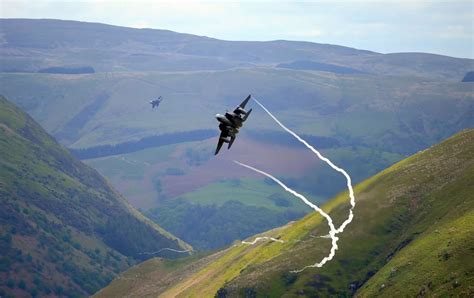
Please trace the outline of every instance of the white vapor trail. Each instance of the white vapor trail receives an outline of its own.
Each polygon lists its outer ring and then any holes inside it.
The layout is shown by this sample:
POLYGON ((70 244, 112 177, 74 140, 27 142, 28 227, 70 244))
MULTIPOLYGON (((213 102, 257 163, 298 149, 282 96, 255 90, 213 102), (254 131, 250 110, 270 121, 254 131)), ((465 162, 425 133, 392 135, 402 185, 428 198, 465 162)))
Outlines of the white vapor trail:
POLYGON ((255 244, 259 241, 264 240, 270 240, 276 242, 284 243, 284 241, 280 239, 278 239, 271 237, 263 236, 265 237, 258 237, 251 242, 246 241, 242 241, 242 244, 254 245, 255 244))
POLYGON ((166 250, 178 253, 186 253, 191 251, 189 250, 178 250, 171 248, 163 248, 159 250, 154 252, 143 252, 138 254, 143 255, 152 255, 157 254, 161 252, 166 250))
MULTIPOLYGON (((248 165, 237 161, 233 161, 242 166, 252 170, 266 176, 271 179, 277 183, 286 191, 292 194, 302 200, 305 204, 309 206, 322 215, 327 221, 330 228, 329 234, 332 241, 332 247, 329 255, 319 262, 313 265, 307 266, 299 270, 294 270, 290 272, 298 273, 308 268, 313 267, 322 267, 325 263, 333 258, 338 247, 337 242, 339 238, 336 236, 337 232, 330 216, 320 208, 312 203, 305 197, 299 193, 293 190, 287 186, 281 181, 272 175, 248 165)), ((252 245, 263 237, 259 237, 252 242, 243 242, 241 243, 252 245)))
POLYGON ((256 99, 252 97, 257 104, 260 105, 275 122, 286 131, 295 137, 298 141, 302 143, 315 154, 316 154, 319 159, 327 163, 334 170, 343 174, 346 179, 347 183, 347 187, 349 191, 350 203, 351 207, 349 211, 349 216, 341 225, 337 230, 338 233, 341 233, 348 224, 352 221, 353 217, 353 209, 355 206, 355 198, 351 180, 351 178, 347 172, 343 169, 338 167, 332 163, 329 159, 325 157, 317 150, 294 132, 281 123, 277 118, 256 99))
MULTIPOLYGON (((303 201, 307 205, 323 216, 327 221, 330 228, 330 232, 327 236, 331 238, 332 246, 329 255, 324 258, 318 263, 306 266, 299 270, 291 271, 295 273, 298 273, 308 268, 321 267, 333 258, 338 247, 337 243, 339 239, 336 235, 343 232, 345 228, 353 219, 353 209, 355 206, 355 199, 351 179, 347 172, 333 164, 329 159, 325 157, 317 150, 291 130, 284 125, 268 110, 256 99, 252 97, 255 101, 279 126, 292 135, 309 149, 321 160, 325 162, 336 171, 342 173, 345 177, 347 181, 347 187, 349 191, 351 209, 350 207, 348 218, 336 229, 332 219, 329 215, 316 205, 312 203, 302 195, 288 187, 278 179, 271 175, 263 171, 237 161, 233 161, 240 165, 263 175, 271 179, 281 186, 286 191, 292 194, 303 201)), ((242 242, 246 244, 254 244, 263 237, 259 237, 252 242, 242 242)))
POLYGON ((336 230, 329 215, 326 213, 316 205, 311 202, 305 197, 287 186, 281 181, 275 177, 261 170, 257 169, 253 167, 237 161, 233 161, 236 163, 242 166, 252 170, 256 172, 266 176, 274 181, 278 184, 286 191, 292 194, 300 199, 306 204, 326 218, 328 222, 331 229, 332 230, 336 230))

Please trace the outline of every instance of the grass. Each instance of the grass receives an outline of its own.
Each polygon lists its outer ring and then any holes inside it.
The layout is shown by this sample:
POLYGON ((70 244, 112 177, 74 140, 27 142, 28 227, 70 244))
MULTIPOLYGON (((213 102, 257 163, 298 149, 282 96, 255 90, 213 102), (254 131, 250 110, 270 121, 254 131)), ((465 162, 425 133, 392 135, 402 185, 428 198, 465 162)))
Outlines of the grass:
POLYGON ((129 158, 128 156, 120 155, 115 155, 115 156, 99 158, 87 160, 86 159, 85 163, 99 170, 101 174, 107 177, 113 178, 117 178, 119 177, 126 180, 142 180, 144 176, 145 169, 147 165, 145 164, 129 158))
POLYGON ((360 297, 368 297, 390 295, 402 295, 409 293, 430 295, 435 294, 441 296, 468 296, 472 293, 468 286, 474 282, 472 271, 474 267, 474 261, 468 257, 472 253, 474 241, 472 234, 474 227, 474 212, 471 211, 465 215, 452 221, 439 225, 434 226, 432 231, 411 244, 399 253, 382 268, 377 273, 359 292, 360 297))
MULTIPOLYGON (((462 133, 434 148, 403 161, 356 186, 356 193, 359 201, 356 211, 356 216, 347 233, 343 237, 335 260, 320 270, 312 270, 312 273, 303 273, 292 287, 286 288, 286 292, 294 294, 297 289, 308 294, 323 293, 330 295, 347 288, 349 282, 356 283, 366 279, 365 272, 376 270, 384 265, 383 258, 402 242, 425 230, 430 233, 431 228, 447 211, 451 214, 445 216, 450 220, 458 218, 464 211, 457 212, 460 203, 467 210, 472 210, 472 192, 466 182, 472 179, 472 157, 466 156, 466 152, 473 152, 472 139, 474 134, 472 130, 468 133, 462 133), (405 196, 407 186, 411 185, 412 189, 417 189, 412 180, 420 176, 424 178, 417 182, 424 187, 423 192, 424 200, 420 199, 417 213, 410 198, 405 196), (314 279, 314 272, 332 277, 332 281, 321 283, 315 288, 307 287, 314 279), (462 166, 462 171, 451 175, 451 169, 456 168, 461 155, 470 162, 462 166), (438 189, 439 180, 451 179, 444 175, 449 172, 448 176, 455 175, 457 180, 452 181, 443 189, 438 189), (390 208, 384 200, 396 198, 396 204, 390 208), (396 194, 391 190, 405 188, 404 192, 396 194), (399 175, 408 170, 412 173, 409 175, 399 175), (402 227, 408 224, 408 230, 404 231, 402 227), (432 172, 433 167, 437 169, 436 174, 432 172), (346 283, 340 281, 350 277, 346 283), (445 168, 438 168, 441 163, 445 168), (449 202, 444 199, 450 197, 449 202), (361 267, 366 268, 361 272, 361 267)), ((417 294, 412 289, 405 288, 402 279, 398 284, 402 297, 407 293, 417 294)), ((234 283, 242 287, 252 282, 241 275, 234 283)), ((439 269, 439 262, 428 262, 423 265, 435 271, 439 269)), ((458 243, 473 243, 471 238, 468 242, 460 233, 459 237, 452 235, 458 243)), ((275 261, 269 263, 266 267, 278 266, 282 272, 284 263, 275 261)), ((409 280, 416 286, 421 287, 420 281, 427 279, 420 273, 416 282, 409 280)), ((471 270, 473 264, 464 263, 461 270, 471 270)), ((345 196, 339 196, 330 203, 337 205, 339 200, 345 199, 345 196)), ((306 258, 314 254, 302 247, 306 258)), ((264 293, 273 289, 263 286, 258 286, 264 293)), ((424 242, 422 238, 415 240, 409 246, 424 242)), ((458 255, 464 259, 468 251, 466 250, 458 255)), ((421 258, 423 250, 414 249, 421 258)), ((340 218, 337 211, 338 207, 334 213, 335 218, 340 218)), ((294 257, 292 263, 298 264, 298 258, 294 257)), ((442 290, 433 285, 435 293, 442 290)), ((298 255, 298 247, 291 252, 298 255)), ((436 247, 436 243, 431 243, 431 247, 436 247)), ((266 273, 265 266, 261 270, 266 273)), ((389 263, 386 268, 392 268, 389 263)), ((461 287, 465 292, 467 287, 461 287)), ((470 230, 468 226, 463 230, 470 230)), ((315 259, 322 258, 315 255, 315 259)))
MULTIPOLYGON (((352 295, 356 289, 361 297, 381 295, 414 296, 420 293, 443 296, 449 294, 470 295, 474 265, 469 256, 472 252, 474 241, 472 236, 474 209, 473 190, 469 181, 473 181, 474 165, 474 130, 467 130, 427 150, 410 157, 358 184, 355 188, 357 203, 354 221, 340 237, 339 248, 334 259, 322 268, 305 270, 288 284, 283 277, 289 271, 317 261, 327 254, 329 241, 315 236, 326 234, 329 228, 319 215, 312 213, 298 221, 262 234, 281 238, 285 243, 263 241, 253 246, 236 245, 215 254, 216 259, 202 264, 197 272, 176 283, 165 292, 158 292, 165 296, 213 296, 220 287, 225 287, 230 295, 244 295, 245 289, 252 289, 260 295, 291 297, 297 294, 312 295, 352 295)), ((347 215, 347 193, 343 192, 323 206, 339 224, 347 215)))
MULTIPOLYGON (((109 282, 117 272, 128 267, 140 257, 140 251, 162 247, 191 248, 187 245, 145 218, 134 209, 95 171, 74 158, 27 115, 0 95, 0 177, 2 204, 0 215, 2 222, 0 237, 2 252, 0 259, 0 279, 24 279, 28 289, 36 288, 40 295, 50 295, 48 292, 60 286, 72 296, 82 296, 91 294, 109 282), (33 285, 33 279, 38 279, 37 285, 33 285)), ((24 290, 11 290, 2 284, 0 289, 8 294, 27 295, 24 290)))
POLYGON ((282 190, 276 188, 275 185, 269 185, 260 179, 254 179, 247 178, 243 179, 231 179, 209 184, 195 191, 182 195, 181 197, 194 203, 197 203, 205 205, 215 205, 220 206, 227 201, 234 200, 249 206, 262 207, 278 211, 284 211, 289 209, 299 211, 308 212, 309 208, 305 204, 300 201, 295 199, 282 190), (291 205, 288 207, 277 206, 268 196, 276 194, 280 197, 286 199, 291 205), (233 193, 237 195, 228 195, 233 193))
POLYGON ((139 283, 140 279, 152 274, 170 275, 186 266, 197 259, 200 255, 184 258, 177 260, 169 260, 158 258, 154 258, 148 261, 139 267, 135 266, 131 268, 114 280, 106 290, 97 292, 93 297, 100 297, 104 295, 111 297, 115 297, 126 291, 135 290, 140 290, 140 285, 139 283), (156 271, 156 268, 160 268, 159 272, 156 271))

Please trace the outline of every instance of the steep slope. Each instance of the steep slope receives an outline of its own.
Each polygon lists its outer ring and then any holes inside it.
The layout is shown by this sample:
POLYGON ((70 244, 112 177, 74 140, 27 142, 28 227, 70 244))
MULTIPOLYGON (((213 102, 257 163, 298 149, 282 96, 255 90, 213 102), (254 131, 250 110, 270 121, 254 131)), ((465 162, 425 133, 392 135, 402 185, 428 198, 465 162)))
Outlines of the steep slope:
MULTIPOLYGON (((227 297, 242 296, 251 297, 267 295, 274 297, 345 295, 374 296, 458 295, 473 296, 474 260, 472 253, 474 246, 474 166, 474 128, 461 132, 437 145, 416 154, 400 162, 359 184, 355 188, 357 203, 354 220, 340 236, 339 248, 334 259, 322 268, 308 269, 298 274, 288 272, 318 261, 328 253, 330 242, 323 237, 328 231, 327 225, 318 214, 311 214, 301 220, 263 234, 281 239, 284 243, 262 241, 253 246, 243 245, 237 242, 231 247, 194 263, 175 265, 175 271, 157 276, 152 273, 164 269, 160 264, 146 273, 140 269, 157 260, 145 262, 134 269, 133 287, 120 291, 116 280, 99 294, 133 295, 141 288, 141 295, 155 295, 159 293, 164 297, 183 296, 210 296, 227 297), (168 290, 162 291, 164 283, 168 290)), ((339 224, 347 215, 347 193, 342 193, 323 207, 339 224)), ((127 271, 122 277, 131 277, 127 271)), ((166 268, 174 267, 168 263, 166 268)))
MULTIPOLYGON (((77 160, 66 150, 60 146, 31 118, 0 95, 0 197, 1 201, 0 216, 0 296, 7 294, 22 296, 29 292, 32 296, 48 294, 78 296, 92 293, 109 282, 116 274, 130 266, 137 260, 143 260, 152 256, 142 253, 156 251, 166 247, 182 250, 192 249, 187 245, 144 217, 134 209, 94 170, 77 160)), ((176 253, 162 251, 163 256, 176 257, 176 253)))

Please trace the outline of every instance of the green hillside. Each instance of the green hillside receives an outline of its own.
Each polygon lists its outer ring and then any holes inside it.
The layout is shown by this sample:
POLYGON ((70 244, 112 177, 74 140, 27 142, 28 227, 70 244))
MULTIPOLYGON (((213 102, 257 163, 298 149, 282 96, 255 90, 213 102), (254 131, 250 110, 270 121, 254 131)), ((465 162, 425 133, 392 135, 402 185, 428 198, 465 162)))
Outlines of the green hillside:
MULTIPOLYGON (((220 297, 247 297, 344 296, 354 295, 368 297, 376 295, 389 296, 472 296, 474 276, 474 235, 474 184, 474 128, 461 132, 437 145, 416 154, 400 162, 359 184, 355 188, 357 203, 354 220, 340 236, 339 248, 334 259, 322 268, 306 270, 298 274, 288 272, 316 262, 327 255, 330 245, 329 239, 318 237, 328 234, 327 223, 317 214, 311 214, 300 220, 261 235, 282 239, 284 243, 262 241, 252 247, 235 242, 233 246, 197 261, 165 262, 155 259, 146 262, 123 274, 121 279, 113 282, 97 296, 132 295, 170 297, 180 296, 211 297, 218 293, 220 297)), ((342 193, 323 206, 337 222, 341 223, 347 215, 347 193, 342 193)))
MULTIPOLYGON (((144 217, 129 205, 96 171, 80 162, 54 140, 31 118, 0 95, 0 197, 1 201, 0 216, 0 296, 54 295, 75 297, 94 293, 122 271, 140 260, 145 260, 151 256, 143 252, 154 252, 166 247, 183 250, 192 248, 144 217)), ((177 257, 176 253, 163 251, 157 255, 168 257, 177 257)))

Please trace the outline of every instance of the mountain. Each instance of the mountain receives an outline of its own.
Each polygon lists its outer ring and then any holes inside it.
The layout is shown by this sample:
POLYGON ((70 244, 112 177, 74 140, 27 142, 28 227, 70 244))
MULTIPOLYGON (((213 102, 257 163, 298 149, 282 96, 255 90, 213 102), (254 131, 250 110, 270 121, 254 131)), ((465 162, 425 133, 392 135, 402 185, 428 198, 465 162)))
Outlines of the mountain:
POLYGON ((2 55, 1 71, 32 72, 51 67, 76 65, 83 66, 90 66, 99 71, 157 71, 214 70, 279 64, 300 60, 307 60, 355 68, 360 71, 377 74, 404 75, 423 73, 424 76, 453 79, 462 76, 466 71, 473 70, 466 64, 473 64, 471 59, 458 59, 439 55, 419 53, 398 53, 385 55, 369 51, 334 45, 280 40, 264 42, 252 41, 227 41, 201 36, 179 33, 167 30, 129 28, 96 23, 43 19, 0 19, 2 55))
MULTIPOLYGON (((191 251, 191 247, 142 216, 95 171, 75 158, 42 129, 32 118, 1 96, 0 101, 0 197, 1 201, 0 216, 0 295, 27 296, 49 295, 77 297, 91 294, 105 285, 119 273, 137 262, 154 256, 146 252, 156 252, 163 248, 191 251)), ((176 253, 162 250, 158 255, 177 257, 176 253)))
POLYGON ((320 163, 297 142, 281 130, 253 101, 248 102, 254 111, 231 149, 214 158, 218 128, 214 115, 232 109, 250 93, 268 107, 276 116, 349 172, 355 182, 359 182, 402 159, 436 143, 465 128, 474 127, 474 95, 471 82, 461 82, 465 73, 474 69, 474 60, 421 53, 401 53, 383 54, 340 46, 283 40, 263 42, 227 41, 163 30, 129 28, 93 23, 53 20, 3 19, 0 23, 0 92, 28 113, 63 145, 69 147, 89 165, 104 175, 119 192, 161 226, 197 249, 213 249, 281 225, 288 221, 300 218, 310 210, 267 184, 263 178, 235 165, 231 160, 239 160, 269 171, 321 203, 345 189, 345 179, 320 163), (163 95, 164 100, 158 109, 150 109, 149 100, 163 95))
MULTIPOLYGON (((289 272, 320 261, 329 252, 330 240, 322 237, 328 233, 327 224, 319 214, 313 213, 300 220, 259 235, 278 238, 285 243, 262 241, 252 246, 235 242, 232 246, 197 260, 166 261, 159 259, 152 259, 131 269, 98 293, 96 297, 119 296, 143 296, 178 297, 182 296, 209 297, 240 297, 349 296, 354 295, 362 297, 385 296, 473 296, 474 266, 472 255, 474 248, 474 183, 474 129, 467 129, 436 145, 399 162, 355 186, 356 202, 353 221, 339 237, 339 247, 333 260, 320 268, 307 269, 297 274, 289 272)), ((323 209, 330 213, 337 226, 348 216, 347 191, 325 204, 323 209)))

